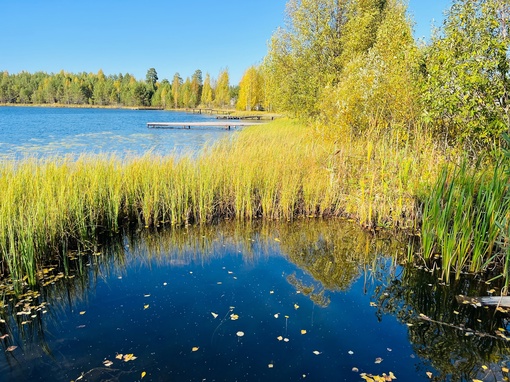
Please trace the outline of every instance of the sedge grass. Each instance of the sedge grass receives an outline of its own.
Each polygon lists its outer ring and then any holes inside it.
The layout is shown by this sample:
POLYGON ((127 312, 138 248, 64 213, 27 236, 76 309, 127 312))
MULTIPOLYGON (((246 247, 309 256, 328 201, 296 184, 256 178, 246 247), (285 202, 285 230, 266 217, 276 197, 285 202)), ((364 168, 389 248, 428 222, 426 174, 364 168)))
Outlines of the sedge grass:
POLYGON ((77 159, 64 158, 28 159, 16 162, 4 161, 0 165, 0 255, 4 269, 17 279, 27 277, 30 284, 36 283, 38 269, 45 260, 65 257, 63 250, 92 248, 102 233, 116 233, 122 225, 135 223, 142 227, 156 227, 162 224, 181 225, 210 223, 218 219, 238 219, 291 220, 297 217, 348 216, 368 228, 389 227, 414 230, 419 225, 420 215, 419 201, 435 181, 438 174, 438 163, 443 159, 423 133, 420 139, 409 139, 405 142, 399 139, 374 137, 354 138, 338 134, 332 137, 325 134, 326 129, 319 125, 305 125, 297 121, 284 119, 267 125, 253 126, 208 148, 197 157, 178 158, 152 155, 122 159, 111 156, 83 156, 77 159))

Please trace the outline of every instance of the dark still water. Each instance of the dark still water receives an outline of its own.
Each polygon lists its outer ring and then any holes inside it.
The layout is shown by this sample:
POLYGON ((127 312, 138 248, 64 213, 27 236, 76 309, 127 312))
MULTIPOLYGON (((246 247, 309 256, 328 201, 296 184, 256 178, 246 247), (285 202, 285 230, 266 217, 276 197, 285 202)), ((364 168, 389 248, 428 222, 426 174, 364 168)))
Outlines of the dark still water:
POLYGON ((22 107, 0 107, 0 158, 42 157, 71 154, 94 153, 115 153, 120 156, 131 155, 142 155, 149 151, 159 154, 180 154, 197 151, 208 142, 214 141, 227 134, 233 134, 220 128, 168 129, 147 129, 146 122, 170 122, 214 120, 215 116, 166 111, 147 110, 65 108, 22 107))
POLYGON ((454 294, 468 287, 466 283, 448 287, 432 284, 434 278, 428 273, 396 265, 394 256, 403 249, 395 241, 372 238, 347 222, 307 222, 253 226, 225 225, 164 231, 159 233, 139 232, 114 240, 95 254, 82 257, 70 254, 70 277, 64 277, 56 263, 43 270, 45 286, 14 298, 6 288, 0 324, 4 354, 0 360, 0 380, 5 381, 272 381, 363 381, 363 373, 400 381, 457 380, 502 380, 508 356, 507 340, 493 334, 496 327, 505 332, 505 319, 488 310, 457 305, 454 294))

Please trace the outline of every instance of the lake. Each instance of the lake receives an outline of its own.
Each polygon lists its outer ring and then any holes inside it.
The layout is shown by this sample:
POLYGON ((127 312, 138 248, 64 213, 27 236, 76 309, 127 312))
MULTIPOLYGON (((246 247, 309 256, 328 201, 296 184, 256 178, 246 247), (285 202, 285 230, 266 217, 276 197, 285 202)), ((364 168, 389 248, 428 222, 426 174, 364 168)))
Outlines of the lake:
MULTIPOLYGON (((477 308, 457 302, 458 294, 476 296, 499 292, 497 284, 487 284, 469 276, 447 285, 425 269, 403 265, 407 252, 407 238, 368 234, 350 221, 308 219, 291 222, 242 224, 229 222, 209 226, 151 230, 129 230, 108 238, 91 254, 68 253, 68 277, 64 276, 64 266, 57 261, 48 263, 40 272, 41 286, 15 293, 11 283, 0 284, 3 300, 0 312, 0 338, 4 353, 0 360, 0 381, 353 381, 374 380, 421 381, 503 381, 510 365, 508 314, 491 308, 477 308)), ((0 108, 1 155, 10 158, 114 152, 118 155, 143 155, 147 149, 162 154, 196 152, 207 143, 233 133, 217 129, 191 130, 148 130, 145 125, 147 121, 197 120, 211 117, 190 114, 154 111, 84 109, 0 108)))
POLYGON ((207 143, 233 133, 220 128, 169 129, 147 129, 146 122, 174 122, 189 121, 198 122, 216 120, 214 115, 154 110, 143 110, 80 108, 8 107, 0 107, 0 158, 42 157, 68 155, 77 155, 85 153, 114 153, 119 156, 134 155, 141 155, 148 152, 165 155, 173 153, 179 155, 197 151, 207 143))

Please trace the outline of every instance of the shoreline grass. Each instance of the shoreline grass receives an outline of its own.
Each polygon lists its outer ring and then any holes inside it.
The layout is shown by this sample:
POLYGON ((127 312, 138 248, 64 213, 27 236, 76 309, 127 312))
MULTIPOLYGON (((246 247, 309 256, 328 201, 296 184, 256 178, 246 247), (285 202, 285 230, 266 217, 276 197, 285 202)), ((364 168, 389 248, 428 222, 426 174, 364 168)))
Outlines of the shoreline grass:
POLYGON ((206 224, 223 219, 253 220, 291 220, 297 217, 347 217, 370 229, 388 228, 417 231, 421 220, 419 202, 435 182, 439 171, 437 160, 443 160, 438 151, 424 139, 407 141, 385 138, 336 140, 325 137, 320 126, 303 124, 294 120, 282 119, 266 125, 250 127, 206 149, 197 157, 145 156, 122 159, 106 155, 82 156, 77 159, 63 158, 27 159, 16 162, 2 161, 0 167, 0 186, 3 191, 0 201, 0 253, 4 274, 9 273, 16 279, 27 277, 30 284, 36 283, 37 271, 45 257, 62 257, 63 248, 73 247, 82 250, 93 247, 101 234, 117 232, 121 226, 133 223, 143 227, 166 225, 206 224))

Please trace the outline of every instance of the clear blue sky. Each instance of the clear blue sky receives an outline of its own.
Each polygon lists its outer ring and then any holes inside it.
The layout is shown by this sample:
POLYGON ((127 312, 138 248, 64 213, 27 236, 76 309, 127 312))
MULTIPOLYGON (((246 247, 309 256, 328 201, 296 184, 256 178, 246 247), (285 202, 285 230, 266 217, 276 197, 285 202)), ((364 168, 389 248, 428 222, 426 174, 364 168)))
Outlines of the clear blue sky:
MULTIPOLYGON (((277 27, 283 25, 286 0, 263 0, 259 1, 229 0, 159 0, 145 1, 123 0, 91 0, 83 1, 61 0, 0 0, 1 17, 0 50, 0 71, 6 70, 10 73, 44 71, 52 74, 63 70, 74 73, 83 72, 96 72, 101 68, 105 74, 130 73, 139 79, 144 79, 148 69, 154 66, 160 79, 171 79, 176 71, 184 78, 191 76, 197 68, 216 78, 221 69, 228 68, 232 84, 237 83, 247 68, 260 62, 267 52, 267 42, 277 27)), ((450 6, 451 0, 409 0, 409 11, 415 21, 415 36, 427 38, 430 34, 430 27, 433 19, 440 25, 444 9, 450 6)))

